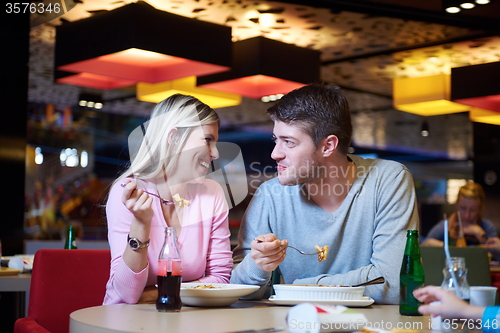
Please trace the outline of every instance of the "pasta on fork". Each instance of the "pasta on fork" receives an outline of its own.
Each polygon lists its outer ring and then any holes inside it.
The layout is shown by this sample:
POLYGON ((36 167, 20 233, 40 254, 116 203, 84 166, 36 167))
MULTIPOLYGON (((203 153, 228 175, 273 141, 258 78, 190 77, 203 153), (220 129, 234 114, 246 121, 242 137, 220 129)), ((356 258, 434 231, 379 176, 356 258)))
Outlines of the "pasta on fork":
POLYGON ((314 247, 318 252, 318 262, 321 262, 327 259, 329 248, 330 247, 326 245, 321 247, 322 246, 315 245, 315 247, 314 247))

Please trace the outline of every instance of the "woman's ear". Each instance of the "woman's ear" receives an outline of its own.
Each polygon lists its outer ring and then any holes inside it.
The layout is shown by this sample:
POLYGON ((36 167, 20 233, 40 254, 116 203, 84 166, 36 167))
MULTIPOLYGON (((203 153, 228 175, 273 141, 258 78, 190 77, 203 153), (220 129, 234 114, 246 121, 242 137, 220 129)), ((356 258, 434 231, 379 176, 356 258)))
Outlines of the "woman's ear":
POLYGON ((178 142, 178 138, 176 138, 177 134, 177 128, 175 127, 169 131, 167 138, 169 145, 174 143, 178 142))
POLYGON ((330 156, 336 150, 339 141, 337 136, 335 135, 329 135, 324 141, 322 152, 323 156, 326 157, 330 156))

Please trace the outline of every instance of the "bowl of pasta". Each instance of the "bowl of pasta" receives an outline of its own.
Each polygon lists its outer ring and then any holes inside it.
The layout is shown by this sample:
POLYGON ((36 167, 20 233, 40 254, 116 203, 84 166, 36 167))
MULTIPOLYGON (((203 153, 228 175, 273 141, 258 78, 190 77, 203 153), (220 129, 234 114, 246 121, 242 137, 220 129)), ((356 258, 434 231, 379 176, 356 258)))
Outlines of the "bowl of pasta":
POLYGON ((250 294, 259 289, 259 286, 238 284, 208 283, 182 283, 180 294, 183 304, 187 306, 204 307, 219 307, 228 306, 239 300, 239 298, 250 294))

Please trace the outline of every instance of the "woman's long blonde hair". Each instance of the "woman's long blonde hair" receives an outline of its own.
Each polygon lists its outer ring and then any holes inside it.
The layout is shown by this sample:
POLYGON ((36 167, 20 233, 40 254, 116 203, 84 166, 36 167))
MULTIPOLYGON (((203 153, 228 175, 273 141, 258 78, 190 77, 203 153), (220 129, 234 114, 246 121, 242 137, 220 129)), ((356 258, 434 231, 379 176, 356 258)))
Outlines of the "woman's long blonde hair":
POLYGON ((175 169, 177 165, 177 156, 181 151, 191 133, 199 126, 216 123, 220 126, 220 119, 214 110, 194 97, 180 94, 175 94, 156 105, 151 114, 150 120, 135 129, 129 136, 129 142, 130 166, 116 179, 115 183, 124 178, 131 177, 146 180, 156 179, 160 177, 166 179, 175 169))

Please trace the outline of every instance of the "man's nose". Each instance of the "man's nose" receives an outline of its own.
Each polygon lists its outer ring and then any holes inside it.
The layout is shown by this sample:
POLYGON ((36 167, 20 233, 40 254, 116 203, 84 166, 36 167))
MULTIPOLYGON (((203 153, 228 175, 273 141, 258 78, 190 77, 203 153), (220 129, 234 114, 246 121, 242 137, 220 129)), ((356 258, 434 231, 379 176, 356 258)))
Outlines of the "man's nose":
POLYGON ((283 151, 281 149, 279 144, 276 144, 271 154, 271 158, 277 161, 282 160, 284 157, 283 151))

